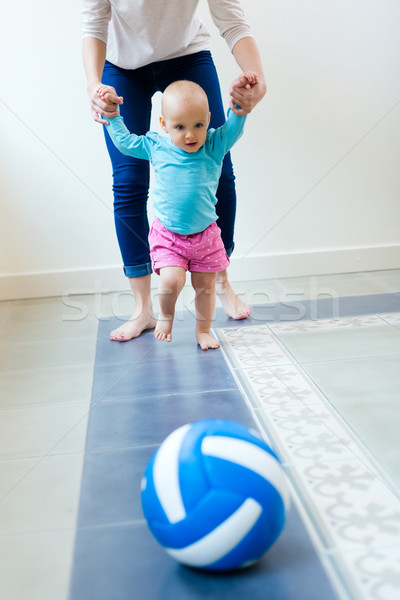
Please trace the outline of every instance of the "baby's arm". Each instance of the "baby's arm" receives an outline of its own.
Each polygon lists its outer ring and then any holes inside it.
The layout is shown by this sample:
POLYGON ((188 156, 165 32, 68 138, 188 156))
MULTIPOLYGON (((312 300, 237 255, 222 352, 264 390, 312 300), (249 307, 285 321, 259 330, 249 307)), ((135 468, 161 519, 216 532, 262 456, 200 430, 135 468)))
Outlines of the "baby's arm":
MULTIPOLYGON (((211 134, 212 143, 215 150, 222 151, 225 155, 242 135, 245 121, 247 116, 246 114, 237 114, 237 111, 241 111, 240 102, 240 97, 230 101, 230 110, 228 110, 228 118, 224 125, 213 131, 211 134)), ((239 76, 242 90, 243 89, 249 90, 258 83, 259 77, 257 73, 253 71, 246 71, 239 76)))
MULTIPOLYGON (((113 118, 109 118, 109 123, 105 125, 114 144, 123 154, 147 160, 151 159, 150 142, 145 136, 139 136, 129 132, 121 116, 118 116, 113 118)), ((100 98, 105 102, 115 101, 115 89, 103 84, 96 89, 100 98)), ((117 97, 122 100, 122 97, 117 97)))
MULTIPOLYGON (((238 111, 241 111, 240 101, 240 97, 234 99, 233 101, 231 97, 230 107, 227 120, 224 125, 211 132, 210 136, 214 150, 216 150, 223 153, 223 155, 227 153, 241 136, 243 132, 244 125, 247 115, 245 114, 237 114, 238 111)), ((243 89, 249 90, 258 83, 259 79, 258 74, 253 71, 246 71, 239 76, 242 90, 243 89)))
POLYGON ((217 152, 217 155, 224 156, 238 140, 242 136, 245 122, 248 115, 238 116, 229 108, 226 122, 220 127, 215 130, 211 130, 209 135, 213 150, 217 152))
POLYGON ((147 136, 139 136, 133 133, 130 133, 125 125, 122 116, 118 116, 113 118, 109 118, 109 124, 105 126, 114 144, 122 154, 146 160, 151 160, 151 151, 154 144, 155 140, 147 136))

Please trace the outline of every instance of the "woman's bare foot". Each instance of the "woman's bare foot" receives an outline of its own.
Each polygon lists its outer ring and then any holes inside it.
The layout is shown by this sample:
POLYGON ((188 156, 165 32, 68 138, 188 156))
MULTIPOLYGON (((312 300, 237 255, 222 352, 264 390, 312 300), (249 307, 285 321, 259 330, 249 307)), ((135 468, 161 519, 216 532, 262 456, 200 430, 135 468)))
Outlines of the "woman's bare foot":
POLYGON ((135 312, 128 321, 110 333, 110 340, 114 341, 125 342, 138 337, 144 330, 153 329, 156 325, 156 321, 152 314, 147 311, 141 311, 139 312, 135 311, 135 312))
POLYGON ((219 343, 215 338, 211 337, 209 333, 196 333, 196 339, 202 350, 215 349, 220 347, 219 343))
POLYGON ((172 330, 173 320, 160 316, 157 322, 155 330, 154 335, 158 340, 163 341, 172 342, 172 330))
POLYGON ((227 316, 235 320, 247 319, 251 313, 251 308, 241 299, 236 295, 229 282, 225 271, 217 274, 216 289, 216 293, 220 301, 227 316))

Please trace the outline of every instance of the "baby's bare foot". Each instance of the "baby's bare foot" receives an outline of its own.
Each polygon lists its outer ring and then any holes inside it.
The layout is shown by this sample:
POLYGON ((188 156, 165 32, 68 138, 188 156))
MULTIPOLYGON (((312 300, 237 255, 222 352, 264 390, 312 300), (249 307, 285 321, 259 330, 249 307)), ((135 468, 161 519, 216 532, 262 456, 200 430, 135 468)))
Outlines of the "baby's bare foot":
POLYGON ((157 322, 155 330, 154 335, 158 340, 163 341, 172 342, 172 328, 173 322, 172 320, 160 317, 157 322))
POLYGON ((200 346, 202 350, 215 349, 220 347, 219 343, 215 338, 211 337, 209 333, 197 333, 196 336, 197 341, 200 346))
POLYGON ((110 333, 110 339, 113 341, 126 342, 139 336, 144 330, 153 329, 156 325, 156 320, 150 313, 142 313, 138 314, 134 313, 128 321, 110 333))

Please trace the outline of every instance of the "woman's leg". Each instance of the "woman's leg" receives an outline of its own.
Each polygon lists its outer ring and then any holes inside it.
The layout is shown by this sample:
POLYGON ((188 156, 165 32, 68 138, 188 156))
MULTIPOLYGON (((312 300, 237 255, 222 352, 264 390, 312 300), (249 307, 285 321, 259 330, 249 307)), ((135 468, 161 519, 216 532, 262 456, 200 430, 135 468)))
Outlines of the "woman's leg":
MULTIPOLYGON (((113 169, 114 217, 117 237, 124 265, 124 271, 128 279, 135 298, 135 309, 129 320, 110 334, 111 339, 117 341, 127 341, 138 336, 145 329, 154 328, 155 324, 150 297, 151 263, 149 255, 148 238, 149 228, 147 216, 147 204, 149 181, 149 162, 123 155, 116 148, 105 129, 106 142, 113 169)), ((105 84, 114 86, 118 94, 124 97, 124 104, 120 107, 120 111, 129 130, 140 135, 145 133, 149 130, 151 107, 151 97, 152 93, 134 71, 127 71, 106 63, 102 79, 105 84)))
POLYGON ((196 327, 196 339, 202 350, 214 349, 219 347, 218 341, 210 335, 210 330, 215 308, 215 291, 216 273, 192 272, 191 277, 192 285, 195 291, 196 327))
MULTIPOLYGON (((225 122, 225 114, 217 72, 210 53, 205 51, 156 64, 164 65, 161 83, 163 88, 176 79, 186 79, 197 82, 205 91, 208 97, 211 115, 210 127, 217 128, 225 122)), ((226 154, 224 161, 219 184, 216 195, 218 200, 216 208, 222 238, 228 257, 232 254, 234 247, 234 227, 236 211, 236 200, 235 179, 230 154, 226 154)), ((248 317, 251 311, 249 306, 235 294, 229 282, 227 270, 217 273, 216 290, 222 305, 227 315, 234 319, 243 319, 248 317)))
POLYGON ((153 311, 151 296, 151 275, 129 278, 129 283, 135 298, 135 306, 134 311, 128 320, 119 327, 110 332, 110 340, 117 341, 123 342, 128 341, 137 337, 144 331, 148 329, 154 329, 156 322, 153 311))
POLYGON ((158 340, 172 342, 172 329, 175 312, 175 307, 177 299, 185 284, 186 278, 186 272, 183 267, 175 266, 165 267, 160 269, 160 283, 158 291, 160 307, 160 311, 154 334, 158 340))

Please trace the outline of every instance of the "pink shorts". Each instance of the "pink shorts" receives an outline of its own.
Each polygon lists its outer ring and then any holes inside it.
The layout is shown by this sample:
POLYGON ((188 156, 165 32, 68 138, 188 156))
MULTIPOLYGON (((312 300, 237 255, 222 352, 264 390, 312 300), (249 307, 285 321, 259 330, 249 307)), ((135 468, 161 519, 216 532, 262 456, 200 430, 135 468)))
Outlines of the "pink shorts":
POLYGON ((166 229, 156 217, 151 227, 149 235, 150 253, 154 272, 159 275, 161 268, 171 266, 179 266, 191 272, 217 272, 225 270, 230 263, 222 241, 220 229, 215 221, 202 232, 186 235, 175 233, 166 229))

